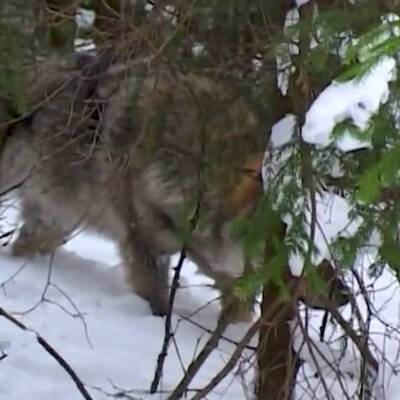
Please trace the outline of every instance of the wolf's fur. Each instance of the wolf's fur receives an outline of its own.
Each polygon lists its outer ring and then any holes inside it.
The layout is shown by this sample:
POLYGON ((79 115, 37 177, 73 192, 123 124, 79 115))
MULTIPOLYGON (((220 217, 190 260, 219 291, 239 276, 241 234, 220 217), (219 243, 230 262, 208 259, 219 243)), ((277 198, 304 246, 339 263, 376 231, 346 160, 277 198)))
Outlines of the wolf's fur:
POLYGON ((27 94, 32 110, 28 117, 10 127, 5 148, 0 158, 0 192, 21 182, 20 192, 23 226, 13 246, 13 254, 20 256, 52 252, 77 228, 89 228, 105 234, 118 242, 124 259, 128 281, 139 295, 148 300, 155 314, 164 314, 167 306, 167 270, 163 264, 167 257, 180 249, 197 208, 201 217, 187 246, 187 253, 205 274, 216 280, 216 285, 223 290, 228 287, 232 279, 243 274, 244 258, 240 244, 229 236, 227 227, 223 220, 216 223, 216 215, 232 214, 230 194, 246 172, 242 167, 249 156, 262 148, 263 136, 256 134, 256 119, 241 99, 225 87, 207 78, 174 72, 165 65, 148 66, 144 62, 131 65, 114 64, 101 69, 91 58, 75 60, 50 60, 38 67, 27 86, 27 94))

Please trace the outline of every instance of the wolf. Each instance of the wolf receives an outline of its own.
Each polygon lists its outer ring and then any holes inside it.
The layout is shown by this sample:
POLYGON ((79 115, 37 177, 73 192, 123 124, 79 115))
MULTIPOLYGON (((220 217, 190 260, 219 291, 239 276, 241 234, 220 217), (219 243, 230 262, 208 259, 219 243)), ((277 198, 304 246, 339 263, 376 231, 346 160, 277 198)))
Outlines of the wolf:
POLYGON ((161 315, 167 312, 169 256, 183 248, 203 273, 215 280, 216 286, 224 292, 234 277, 242 275, 245 262, 243 253, 238 243, 231 239, 222 217, 216 224, 217 217, 229 212, 228 195, 243 174, 246 157, 260 147, 263 137, 255 135, 256 119, 238 95, 211 79, 198 75, 177 72, 165 64, 149 64, 141 61, 128 63, 110 62, 101 70, 95 57, 76 55, 67 59, 53 58, 38 65, 27 80, 27 97, 31 111, 8 128, 6 143, 0 158, 0 192, 17 185, 21 204, 22 227, 12 249, 14 256, 52 253, 77 229, 88 228, 114 239, 121 249, 128 281, 136 293, 148 301, 154 314, 161 315))
POLYGON ((104 235, 117 242, 121 252, 128 282, 136 293, 149 302, 153 315, 165 315, 168 309, 168 267, 171 255, 181 250, 198 265, 200 271, 214 280, 221 294, 223 308, 231 303, 232 281, 243 274, 248 263, 240 241, 231 231, 233 218, 251 213, 261 192, 260 171, 265 138, 258 119, 237 89, 202 74, 185 73, 164 63, 143 60, 117 61, 108 55, 101 57, 75 54, 69 57, 45 60, 29 72, 26 85, 27 113, 8 125, 0 158, 0 194, 16 187, 21 203, 22 226, 12 248, 12 255, 24 257, 55 252, 76 229, 89 229, 104 235))

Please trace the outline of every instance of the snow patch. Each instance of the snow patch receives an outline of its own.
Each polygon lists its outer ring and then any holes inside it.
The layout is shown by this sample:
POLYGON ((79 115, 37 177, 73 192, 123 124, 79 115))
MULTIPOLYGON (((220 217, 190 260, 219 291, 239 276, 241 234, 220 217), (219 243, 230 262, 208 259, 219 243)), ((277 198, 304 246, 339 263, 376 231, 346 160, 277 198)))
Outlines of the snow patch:
POLYGON ((95 17, 95 12, 92 10, 87 9, 79 7, 77 10, 75 17, 75 20, 79 28, 89 28, 94 25, 95 17))

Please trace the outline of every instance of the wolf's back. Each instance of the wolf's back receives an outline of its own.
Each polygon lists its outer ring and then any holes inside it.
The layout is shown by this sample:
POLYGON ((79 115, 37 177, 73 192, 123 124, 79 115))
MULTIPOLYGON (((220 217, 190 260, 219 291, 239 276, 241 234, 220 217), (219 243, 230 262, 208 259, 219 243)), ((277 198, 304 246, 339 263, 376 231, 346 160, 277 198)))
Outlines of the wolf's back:
POLYGON ((26 119, 14 125, 13 149, 16 141, 30 148, 30 156, 25 159, 36 171, 37 181, 59 191, 60 195, 89 202, 106 188, 116 197, 122 176, 129 170, 131 179, 135 180, 135 195, 174 218, 179 218, 196 203, 200 186, 205 209, 228 205, 230 195, 243 177, 243 166, 253 154, 259 152, 264 139, 257 134, 255 118, 249 108, 233 90, 204 76, 177 72, 165 64, 150 65, 142 59, 128 63, 114 62, 91 56, 74 55, 66 59, 53 58, 42 63, 33 70, 27 80, 27 95, 30 111, 26 119))

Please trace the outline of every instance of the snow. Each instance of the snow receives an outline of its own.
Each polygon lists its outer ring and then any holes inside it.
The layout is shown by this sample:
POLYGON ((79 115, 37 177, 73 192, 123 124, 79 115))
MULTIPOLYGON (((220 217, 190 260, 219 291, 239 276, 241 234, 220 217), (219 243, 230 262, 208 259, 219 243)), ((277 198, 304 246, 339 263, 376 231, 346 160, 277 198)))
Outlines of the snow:
MULTIPOLYGON (((164 333, 164 319, 152 316, 148 303, 133 294, 125 282, 118 252, 115 244, 96 235, 79 234, 57 251, 54 257, 36 257, 30 260, 10 257, 9 245, 0 249, 0 305, 33 331, 25 333, 5 319, 0 317, 0 400, 11 400, 80 400, 81 396, 67 374, 36 342, 36 332, 44 337, 69 363, 86 385, 95 400, 109 399, 109 394, 118 392, 120 388, 132 390, 131 395, 138 399, 155 398, 165 398, 167 394, 148 395, 164 333), (7 358, 1 358, 3 352, 7 354, 7 358)), ((193 263, 186 261, 184 266, 174 310, 173 325, 178 351, 171 344, 166 363, 160 389, 167 391, 172 389, 183 376, 181 361, 186 367, 206 342, 209 334, 194 323, 211 330, 215 327, 220 310, 218 298, 219 293, 210 288, 211 280, 197 273, 197 269, 193 263)), ((192 387, 199 388, 207 384, 216 372, 223 367, 235 346, 223 339, 217 351, 211 356, 193 383, 192 387)), ((209 399, 243 399, 243 381, 232 374, 210 395, 209 399)), ((5 212, 1 214, 0 226, 2 233, 15 225, 17 205, 4 205, 5 212)), ((240 323, 229 327, 224 337, 239 341, 248 329, 248 324, 240 323)), ((244 377, 249 383, 254 377, 250 370, 244 377)), ((250 352, 244 352, 243 358, 248 357, 250 352)), ((177 262, 177 256, 172 264, 177 262)))
MULTIPOLYGON (((365 76, 360 79, 356 79, 346 82, 334 82, 323 91, 314 102, 307 113, 305 124, 302 129, 302 138, 307 142, 324 148, 336 140, 330 135, 337 124, 346 120, 351 120, 355 126, 363 130, 367 129, 370 118, 378 111, 381 104, 387 101, 389 93, 389 84, 395 77, 395 61, 393 58, 385 57, 365 76)), ((345 152, 361 148, 365 148, 370 146, 370 138, 366 137, 364 141, 356 138, 349 133, 346 133, 335 141, 339 149, 345 152)))
POLYGON ((2 352, 8 348, 10 347, 10 342, 6 341, 0 341, 0 352, 2 352))
POLYGON ((96 46, 92 39, 86 39, 76 38, 74 42, 75 50, 78 52, 88 53, 95 52, 96 48, 96 46))
MULTIPOLYGON (((4 282, 0 296, 0 305, 29 327, 44 337, 68 361, 88 387, 95 400, 108 398, 100 389, 109 393, 117 392, 114 386, 133 390, 137 398, 146 398, 154 372, 157 356, 160 350, 164 332, 164 322, 162 318, 152 316, 148 304, 131 292, 124 282, 120 260, 113 244, 97 237, 80 235, 56 253, 53 260, 49 257, 37 257, 28 261, 10 257, 8 247, 0 252, 0 284, 4 282), (25 266, 16 276, 10 279, 21 267, 25 266), (46 286, 50 275, 51 284, 46 286)), ((4 318, 0 318, 0 340, 7 357, 0 361, 0 399, 15 400, 55 400, 79 399, 80 395, 71 380, 55 361, 37 344, 36 333, 21 331, 4 318)), ((201 276, 196 276, 196 268, 190 263, 186 263, 181 283, 183 287, 178 294, 173 324, 179 356, 173 346, 169 350, 161 389, 166 390, 173 388, 182 376, 181 361, 187 366, 209 336, 203 330, 179 318, 179 314, 190 318, 208 329, 215 327, 219 311, 217 293, 207 287, 212 282, 201 276), (208 302, 208 306, 199 311, 208 302)), ((200 387, 206 384, 223 365, 234 346, 223 340, 217 352, 212 356, 193 383, 193 387, 200 387)), ((238 399, 243 397, 242 381, 232 376, 215 391, 211 399, 223 398, 238 399)), ((236 324, 228 329, 227 335, 237 341, 247 330, 247 324, 236 324)), ((247 378, 252 379, 251 372, 247 378)))
MULTIPOLYGON (((148 392, 163 337, 164 319, 151 316, 148 304, 130 292, 124 281, 119 257, 114 244, 95 236, 81 234, 68 243, 52 257, 36 257, 31 260, 12 258, 7 247, 0 251, 0 305, 30 328, 31 332, 24 332, 0 317, 0 356, 3 351, 8 356, 0 360, 0 399, 15 400, 61 400, 80 399, 79 393, 67 374, 36 342, 36 332, 44 337, 70 364, 80 377, 95 400, 103 400, 122 390, 129 390, 130 395, 137 399, 166 398, 167 393, 150 396, 148 392)), ((181 287, 178 293, 173 324, 179 356, 172 345, 169 351, 161 387, 163 391, 171 390, 182 377, 181 362, 187 366, 208 338, 206 331, 179 317, 185 316, 210 329, 215 326, 219 310, 216 292, 209 288, 211 281, 197 274, 195 266, 188 261, 184 266, 181 287)), ((310 350, 302 344, 302 334, 297 334, 295 344, 306 362, 299 374, 296 399, 312 399, 323 398, 323 389, 314 376, 316 371, 322 369, 336 399, 341 399, 341 387, 326 360, 335 360, 344 374, 341 379, 349 390, 355 387, 360 364, 356 350, 350 347, 344 355, 338 344, 315 341, 323 356, 317 357, 320 366, 316 366, 310 350), (315 390, 305 388, 305 380, 315 386, 315 390), (315 397, 311 396, 310 391, 315 391, 315 397)), ((373 320, 372 337, 378 349, 376 353, 381 365, 379 383, 384 383, 386 400, 397 400, 396 388, 400 387, 400 378, 390 373, 389 365, 400 365, 398 360, 400 337, 395 329, 389 337, 386 324, 373 320)), ((376 289, 374 304, 382 321, 395 327, 399 326, 400 297, 392 275, 386 272, 378 282, 371 282, 376 289)), ((244 375, 245 385, 237 369, 235 375, 231 374, 208 398, 238 400, 246 398, 244 394, 245 388, 250 385, 254 375, 250 367, 244 375)), ((235 347, 222 339, 217 351, 212 355, 193 383, 192 388, 203 387, 225 363, 235 347)), ((243 323, 230 326, 225 336, 239 341, 249 327, 243 323)), ((315 337, 321 320, 321 312, 312 312, 309 316, 311 323, 310 335, 315 337)), ((338 336, 337 330, 329 322, 326 336, 338 336)), ((359 269, 371 262, 371 256, 359 259, 359 269)), ((248 350, 242 357, 242 371, 249 363, 244 360, 253 354, 248 350)), ((347 318, 352 310, 346 308, 342 314, 347 318)))
POLYGON ((296 4, 298 8, 299 7, 307 3, 309 0, 296 0, 296 4))
POLYGON ((75 16, 75 20, 79 28, 83 28, 85 29, 89 28, 94 25, 95 17, 95 12, 92 10, 87 9, 79 7, 78 8, 75 16))
MULTIPOLYGON (((332 137, 333 128, 340 122, 349 121, 363 132, 368 128, 371 117, 378 111, 380 106, 388 100, 389 94, 389 84, 396 79, 396 54, 394 57, 382 56, 368 72, 360 78, 356 78, 346 82, 333 81, 316 99, 306 114, 306 120, 302 130, 302 136, 304 141, 321 147, 325 147, 333 143, 343 152, 353 151, 357 149, 370 147, 370 137, 364 133, 364 137, 355 137, 349 131, 337 138, 332 137)), ((381 16, 381 24, 374 40, 369 40, 367 45, 360 46, 357 52, 357 59, 361 62, 373 61, 376 56, 376 48, 390 38, 400 36, 400 30, 398 24, 400 16, 390 13, 381 16)), ((349 49, 350 44, 355 45, 359 44, 359 39, 352 39, 351 43, 344 38, 341 55, 346 61, 346 53, 349 49)), ((354 58, 354 54, 349 58, 354 58)))
MULTIPOLYGON (((272 129, 270 141, 264 155, 262 172, 264 192, 270 190, 276 181, 278 176, 285 166, 292 154, 292 150, 286 146, 292 141, 296 123, 296 119, 294 115, 288 115, 276 123, 272 129)), ((291 177, 286 178, 291 180, 291 177)))

